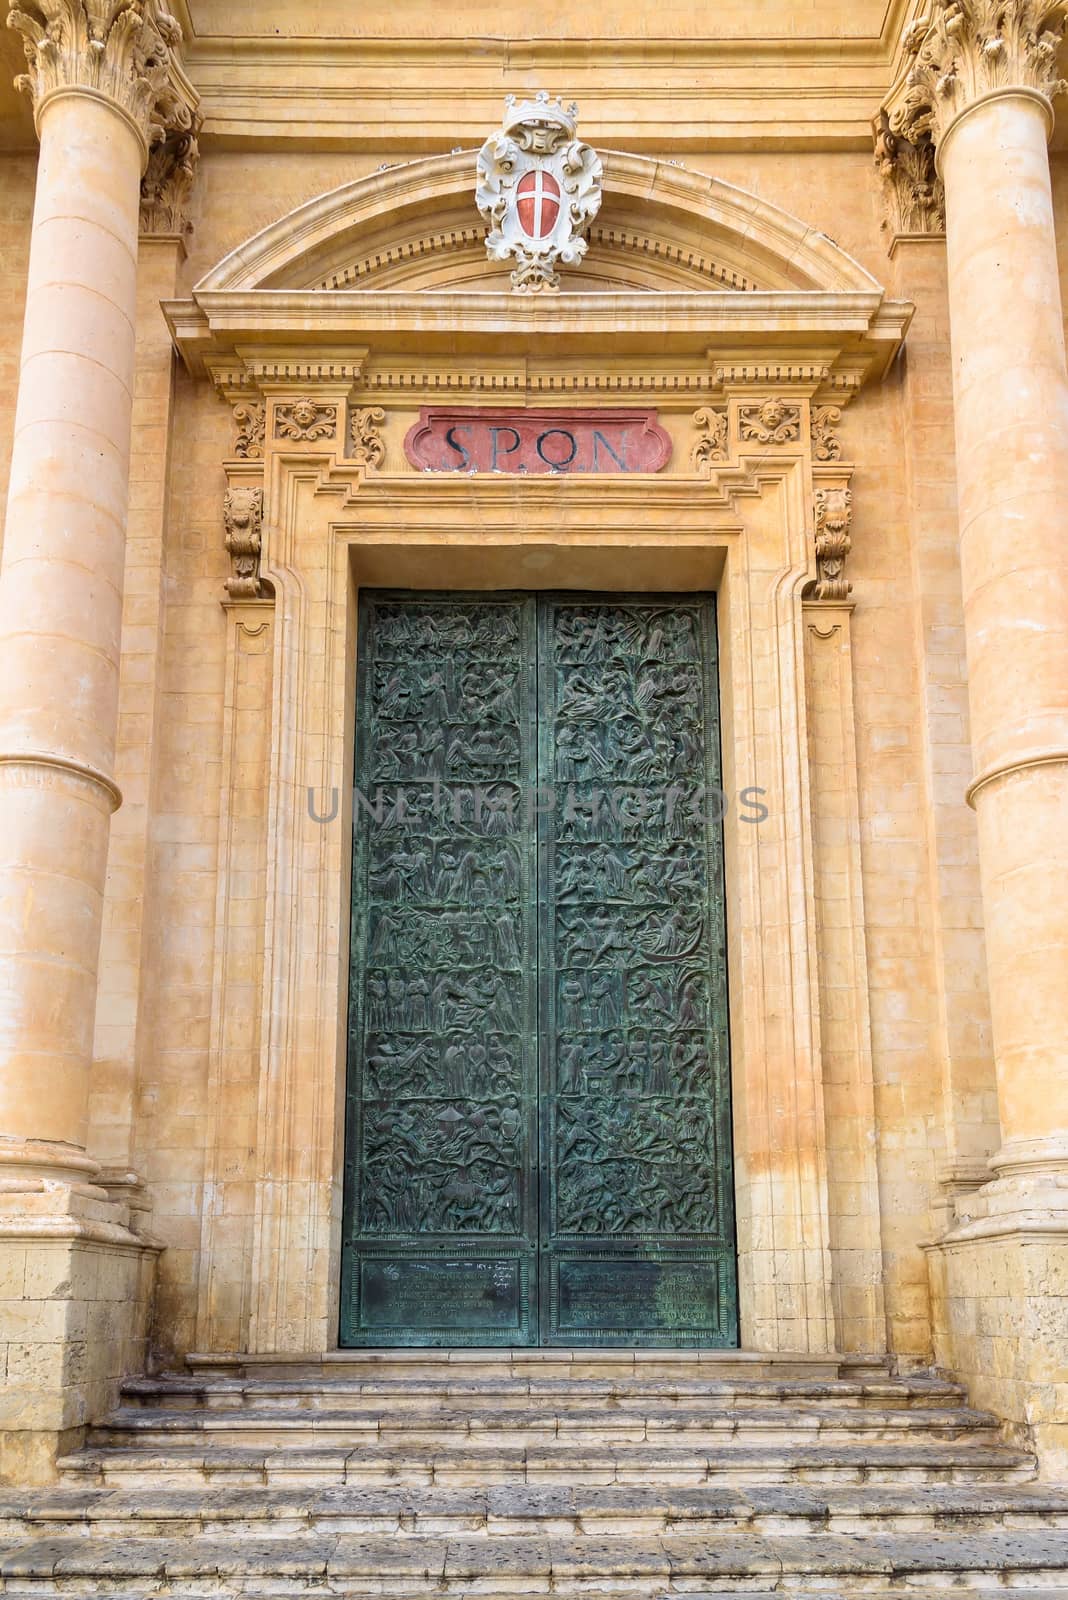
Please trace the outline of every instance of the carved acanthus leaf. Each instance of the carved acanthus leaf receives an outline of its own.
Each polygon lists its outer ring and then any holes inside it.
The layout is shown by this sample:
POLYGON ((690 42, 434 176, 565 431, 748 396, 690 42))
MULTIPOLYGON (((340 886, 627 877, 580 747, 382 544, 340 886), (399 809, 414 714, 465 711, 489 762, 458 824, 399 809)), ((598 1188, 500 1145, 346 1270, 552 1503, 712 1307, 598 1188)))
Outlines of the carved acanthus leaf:
POLYGON ((1057 71, 1057 53, 1065 31, 1068 0, 932 0, 926 14, 913 23, 905 37, 906 71, 888 99, 888 113, 891 132, 918 146, 926 134, 937 142, 954 117, 981 97, 999 89, 1023 86, 1053 99, 1068 88, 1057 71))
POLYGON ((202 120, 196 114, 189 129, 171 129, 150 150, 147 167, 141 183, 140 230, 141 234, 187 234, 192 232, 192 224, 188 219, 187 208, 194 184, 199 158, 198 137, 202 120))
POLYGON ((780 445, 800 440, 800 406, 788 404, 781 399, 773 398, 756 405, 742 406, 739 413, 741 438, 743 442, 780 445))
POLYGON ((842 448, 840 439, 834 431, 841 419, 841 409, 833 406, 820 406, 812 408, 811 419, 811 434, 813 457, 818 462, 824 463, 841 460, 842 448))
POLYGON ((851 549, 852 491, 846 487, 820 487, 815 492, 815 548, 817 567, 817 578, 811 588, 811 597, 820 600, 846 600, 851 592, 851 585, 844 577, 845 562, 851 549))
POLYGON ((385 456, 385 444, 380 431, 385 421, 386 414, 384 409, 376 406, 357 409, 352 416, 350 429, 352 458, 356 463, 372 469, 379 469, 385 456))
POLYGON ((891 129, 887 115, 884 110, 879 116, 875 133, 875 162, 882 183, 885 209, 883 227, 893 234, 936 234, 945 232, 945 197, 943 183, 936 170, 935 146, 929 132, 921 133, 916 144, 891 129))
POLYGON ((297 442, 310 442, 336 437, 338 408, 335 403, 322 403, 306 397, 276 407, 274 437, 297 442))
POLYGON ((190 132, 197 99, 180 69, 178 57, 182 41, 181 25, 157 0, 8 0, 8 25, 21 35, 29 70, 15 81, 32 95, 36 107, 54 90, 79 86, 93 90, 117 103, 139 126, 149 147, 159 142, 171 130, 190 132))
POLYGON ((225 546, 231 558, 232 572, 226 583, 227 592, 232 599, 250 599, 260 597, 265 591, 260 575, 261 539, 263 492, 261 487, 238 486, 228 489, 224 501, 225 546))
POLYGON ((693 413, 693 424, 699 431, 699 436, 691 451, 691 463, 695 469, 700 470, 710 467, 712 463, 728 460, 728 419, 726 411, 703 407, 693 413))
POLYGON ((263 457, 265 434, 265 406, 259 403, 239 403, 233 407, 233 418, 237 432, 234 445, 234 456, 239 459, 257 460, 263 457))

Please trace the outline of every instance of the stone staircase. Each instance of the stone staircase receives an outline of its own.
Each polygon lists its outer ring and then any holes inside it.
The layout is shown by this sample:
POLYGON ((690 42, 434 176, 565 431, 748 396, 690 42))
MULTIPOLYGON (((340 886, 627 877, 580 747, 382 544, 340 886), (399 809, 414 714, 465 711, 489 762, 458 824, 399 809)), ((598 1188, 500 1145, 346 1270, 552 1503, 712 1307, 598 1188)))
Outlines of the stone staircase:
POLYGON ((967 1406, 960 1387, 936 1377, 891 1378, 876 1360, 754 1357, 732 1352, 349 1352, 316 1362, 239 1358, 192 1361, 189 1375, 128 1382, 119 1407, 62 1466, 57 1489, 0 1493, 0 1591, 11 1596, 207 1597, 478 1596, 479 1600, 545 1593, 594 1600, 685 1594, 693 1600, 740 1594, 814 1600, 962 1595, 984 1600, 1011 1592, 1068 1600, 1068 1490, 1038 1485, 1031 1457, 1002 1443, 994 1419, 967 1406))

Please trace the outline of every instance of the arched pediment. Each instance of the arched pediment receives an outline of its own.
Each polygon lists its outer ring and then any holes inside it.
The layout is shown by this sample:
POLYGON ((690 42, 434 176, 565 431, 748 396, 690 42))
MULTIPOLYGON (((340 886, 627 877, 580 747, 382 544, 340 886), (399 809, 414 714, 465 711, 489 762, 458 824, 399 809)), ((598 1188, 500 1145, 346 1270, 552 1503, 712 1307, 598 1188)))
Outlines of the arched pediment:
POLYGON ((463 151, 388 167, 312 199, 238 246, 196 285, 190 299, 164 305, 175 343, 189 368, 231 388, 235 372, 357 371, 363 359, 434 362, 439 376, 460 358, 482 373, 488 358, 580 363, 587 382, 609 361, 631 363, 630 374, 657 368, 660 384, 675 383, 685 367, 698 387, 709 362, 777 371, 780 362, 823 377, 837 395, 886 370, 901 342, 912 307, 888 299, 879 283, 826 236, 759 197, 679 165, 605 151, 604 199, 582 267, 562 270, 560 292, 530 295, 512 293, 508 268, 485 259, 485 231, 474 202, 475 153, 463 151))
MULTIPOLYGON (((768 202, 706 174, 641 156, 601 151, 605 169, 603 206, 591 232, 591 248, 582 266, 563 273, 564 292, 633 291, 735 291, 881 292, 877 281, 826 236, 768 202)), ((201 280, 196 292, 386 290, 507 289, 508 271, 485 258, 483 227, 474 205, 475 151, 462 151, 446 156, 422 158, 375 172, 310 200, 239 246, 201 280)))

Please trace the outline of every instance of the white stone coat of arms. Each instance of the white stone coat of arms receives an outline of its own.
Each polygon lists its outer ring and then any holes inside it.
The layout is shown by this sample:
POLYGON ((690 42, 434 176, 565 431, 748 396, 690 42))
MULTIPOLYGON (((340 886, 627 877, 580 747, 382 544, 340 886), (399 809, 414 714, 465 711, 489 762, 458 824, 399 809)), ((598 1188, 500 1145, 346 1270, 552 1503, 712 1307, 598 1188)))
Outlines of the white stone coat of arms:
POLYGON ((485 244, 490 260, 517 261, 511 279, 514 290, 525 293, 558 289, 557 265, 577 265, 586 253, 588 228, 601 206, 603 169, 595 150, 577 139, 577 106, 550 100, 545 90, 529 101, 508 96, 501 129, 489 137, 478 154, 476 203, 490 230, 485 244))

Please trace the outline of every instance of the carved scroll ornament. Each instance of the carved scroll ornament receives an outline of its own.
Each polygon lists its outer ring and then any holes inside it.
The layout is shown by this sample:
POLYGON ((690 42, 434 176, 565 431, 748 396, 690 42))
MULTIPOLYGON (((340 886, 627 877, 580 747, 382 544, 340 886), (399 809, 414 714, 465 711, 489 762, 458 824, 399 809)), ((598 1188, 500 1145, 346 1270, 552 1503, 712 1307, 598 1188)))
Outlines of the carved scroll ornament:
POLYGON ((376 406, 357 409, 352 416, 350 427, 351 445, 351 457, 358 464, 371 469, 379 469, 385 457, 385 444, 381 432, 386 416, 385 409, 376 406))
POLYGON ((697 471, 709 467, 712 463, 726 461, 728 457, 728 419, 726 411, 703 407, 693 413, 693 424, 699 431, 699 436, 691 451, 691 463, 697 471))
POLYGON ((237 459, 257 460, 263 457, 265 434, 265 406, 260 403, 239 403, 233 407, 233 419, 237 431, 234 446, 234 454, 237 459))

